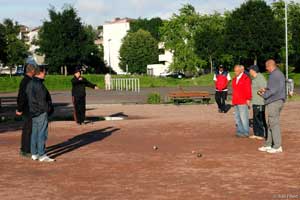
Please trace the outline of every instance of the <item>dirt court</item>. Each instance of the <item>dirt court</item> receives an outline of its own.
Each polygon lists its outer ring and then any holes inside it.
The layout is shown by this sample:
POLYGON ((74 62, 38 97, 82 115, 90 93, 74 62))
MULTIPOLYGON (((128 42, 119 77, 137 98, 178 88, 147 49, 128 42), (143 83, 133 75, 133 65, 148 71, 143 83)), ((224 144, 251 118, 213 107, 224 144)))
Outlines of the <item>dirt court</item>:
POLYGON ((300 199, 300 103, 293 102, 285 105, 281 120, 282 125, 284 153, 276 155, 258 152, 257 148, 261 146, 263 142, 247 139, 239 139, 234 136, 235 132, 233 110, 226 114, 217 114, 215 105, 194 105, 184 106, 162 105, 91 105, 87 116, 106 116, 121 112, 129 116, 129 120, 119 121, 100 121, 77 127, 72 121, 65 122, 61 121, 51 122, 49 130, 48 150, 49 154, 58 160, 54 163, 39 163, 20 157, 18 152, 20 136, 19 126, 8 124, 0 124, 0 200, 37 200, 48 199, 55 200, 70 199, 79 200, 83 199, 108 200, 204 200, 216 199, 239 200, 300 199), (192 151, 201 153, 202 157, 198 157, 192 151), (153 150, 153 145, 158 146, 158 150, 153 150))

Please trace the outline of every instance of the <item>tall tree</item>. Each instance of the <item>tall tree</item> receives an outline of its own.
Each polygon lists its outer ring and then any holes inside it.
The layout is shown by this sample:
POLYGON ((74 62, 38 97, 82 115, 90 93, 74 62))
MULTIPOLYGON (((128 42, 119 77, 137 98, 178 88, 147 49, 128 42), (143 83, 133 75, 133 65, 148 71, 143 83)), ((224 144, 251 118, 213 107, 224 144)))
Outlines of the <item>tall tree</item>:
POLYGON ((223 41, 225 18, 221 15, 217 13, 216 13, 212 15, 207 15, 201 16, 200 20, 199 21, 199 25, 195 35, 195 42, 196 50, 198 54, 202 59, 207 60, 210 64, 211 73, 213 73, 213 59, 221 58, 221 55, 224 54, 223 41))
POLYGON ((2 63, 6 62, 6 56, 7 58, 5 50, 7 47, 6 39, 5 34, 5 29, 4 25, 0 23, 0 63, 2 63))
POLYGON ((276 19, 272 10, 270 6, 266 4, 266 2, 262 0, 248 0, 235 10, 227 17, 225 25, 225 41, 229 51, 236 57, 249 58, 256 64, 259 59, 263 60, 272 57, 277 57, 283 44, 283 33, 280 28, 280 23, 276 19))
POLYGON ((150 19, 150 20, 145 18, 145 19, 140 18, 131 22, 130 27, 130 32, 136 32, 141 29, 142 29, 151 33, 152 36, 158 41, 160 41, 160 35, 159 30, 162 25, 163 25, 163 21, 161 18, 157 17, 155 18, 150 19))
POLYGON ((24 64, 25 59, 28 55, 28 47, 25 43, 21 38, 17 38, 20 33, 20 27, 17 22, 14 22, 10 19, 5 19, 3 23, 5 38, 6 45, 4 45, 4 58, 2 58, 4 63, 10 67, 11 71, 13 67, 24 64))
POLYGON ((126 37, 123 39, 123 43, 120 50, 120 62, 121 60, 120 66, 125 72, 128 65, 128 72, 133 73, 146 73, 148 64, 153 64, 158 62, 158 57, 159 53, 158 50, 157 41, 152 37, 150 33, 141 29, 139 31, 132 33, 128 33, 126 37))
POLYGON ((179 71, 193 73, 197 73, 199 69, 207 63, 203 60, 196 54, 195 45, 195 34, 198 28, 199 22, 199 16, 194 7, 189 4, 185 4, 179 11, 179 15, 175 14, 172 16, 170 20, 164 22, 164 24, 161 29, 162 41, 166 42, 165 43, 165 47, 173 51, 174 55, 174 59, 170 69, 173 71, 179 71))
POLYGON ((55 72, 59 72, 60 66, 67 66, 68 72, 72 72, 75 66, 84 64, 91 55, 95 55, 99 52, 93 52, 97 50, 97 49, 94 43, 93 36, 89 33, 82 23, 76 11, 73 7, 69 6, 65 6, 61 12, 56 11, 53 7, 49 9, 49 16, 50 20, 44 22, 40 32, 39 39, 38 43, 40 47, 39 52, 45 54, 45 61, 49 66, 50 71, 55 72))
POLYGON ((300 4, 298 3, 292 2, 289 7, 289 11, 290 13, 289 18, 291 22, 290 25, 289 29, 290 31, 291 44, 293 49, 292 56, 292 63, 295 67, 296 72, 300 72, 300 4))

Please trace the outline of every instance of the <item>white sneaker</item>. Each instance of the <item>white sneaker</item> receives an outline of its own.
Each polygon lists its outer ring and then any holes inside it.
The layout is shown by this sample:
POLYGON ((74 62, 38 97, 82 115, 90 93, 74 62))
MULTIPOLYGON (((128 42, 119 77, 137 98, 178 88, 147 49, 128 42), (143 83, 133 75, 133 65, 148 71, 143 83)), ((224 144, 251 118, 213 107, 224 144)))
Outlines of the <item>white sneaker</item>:
POLYGON ((47 156, 48 155, 44 155, 38 159, 40 160, 38 161, 43 162, 53 162, 56 160, 54 159, 53 159, 47 156))
POLYGON ((275 149, 273 148, 269 150, 267 150, 267 152, 273 154, 278 153, 282 153, 283 151, 282 147, 277 148, 279 149, 275 149))
POLYGON ((39 159, 39 156, 37 155, 33 155, 32 154, 31 159, 35 161, 39 159))
POLYGON ((266 152, 272 149, 272 147, 268 146, 264 146, 257 149, 262 152, 266 152))

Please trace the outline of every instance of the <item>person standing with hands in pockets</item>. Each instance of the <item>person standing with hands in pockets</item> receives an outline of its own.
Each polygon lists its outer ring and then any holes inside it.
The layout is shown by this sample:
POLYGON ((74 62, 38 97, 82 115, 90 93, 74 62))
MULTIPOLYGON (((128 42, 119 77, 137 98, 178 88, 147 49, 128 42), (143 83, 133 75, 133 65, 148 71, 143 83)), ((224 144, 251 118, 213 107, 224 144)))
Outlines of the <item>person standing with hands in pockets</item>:
POLYGON ((86 87, 89 87, 94 89, 96 90, 100 89, 94 84, 93 84, 86 79, 87 78, 82 77, 81 72, 82 71, 81 67, 76 67, 74 74, 74 76, 71 81, 72 83, 72 99, 74 107, 74 118, 78 125, 79 124, 80 125, 84 123, 85 119, 86 107, 86 87))

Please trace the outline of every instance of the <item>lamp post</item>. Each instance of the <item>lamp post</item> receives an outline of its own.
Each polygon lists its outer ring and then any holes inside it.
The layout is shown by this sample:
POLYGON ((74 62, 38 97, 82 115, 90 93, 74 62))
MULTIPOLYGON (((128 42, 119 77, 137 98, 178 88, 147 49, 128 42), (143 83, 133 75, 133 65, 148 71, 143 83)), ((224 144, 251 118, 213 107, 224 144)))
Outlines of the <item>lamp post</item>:
POLYGON ((109 39, 108 42, 109 56, 109 72, 111 75, 111 51, 110 53, 111 49, 110 44, 111 43, 111 39, 109 39))
POLYGON ((288 5, 287 0, 285 0, 285 32, 286 48, 286 78, 288 81, 289 76, 288 78, 289 75, 288 68, 289 61, 288 60, 288 54, 289 56, 288 51, 288 5))

